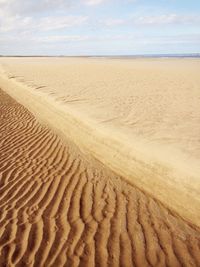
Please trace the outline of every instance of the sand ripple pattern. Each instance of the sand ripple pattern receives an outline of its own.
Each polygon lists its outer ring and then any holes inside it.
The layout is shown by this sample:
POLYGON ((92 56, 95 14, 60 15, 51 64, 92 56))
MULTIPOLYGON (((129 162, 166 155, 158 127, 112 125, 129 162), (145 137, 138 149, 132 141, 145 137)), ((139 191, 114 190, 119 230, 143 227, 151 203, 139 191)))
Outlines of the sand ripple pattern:
POLYGON ((31 113, 2 91, 0 91, 0 226, 0 266, 42 266, 121 266, 125 267, 136 266, 200 266, 200 231, 177 217, 155 200, 139 190, 129 185, 120 178, 107 170, 89 162, 79 154, 72 153, 71 147, 66 145, 50 130, 38 123, 31 113))

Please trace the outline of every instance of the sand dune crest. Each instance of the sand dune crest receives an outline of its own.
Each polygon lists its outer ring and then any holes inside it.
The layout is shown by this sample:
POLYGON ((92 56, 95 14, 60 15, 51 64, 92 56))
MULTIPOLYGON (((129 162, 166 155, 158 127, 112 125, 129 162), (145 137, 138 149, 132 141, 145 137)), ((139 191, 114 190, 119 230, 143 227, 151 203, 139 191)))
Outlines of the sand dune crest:
POLYGON ((200 231, 177 217, 158 202, 134 187, 129 185, 120 178, 99 164, 82 157, 81 153, 72 144, 66 145, 50 130, 38 123, 31 113, 2 91, 0 91, 0 214, 0 266, 117 266, 200 266, 200 231))

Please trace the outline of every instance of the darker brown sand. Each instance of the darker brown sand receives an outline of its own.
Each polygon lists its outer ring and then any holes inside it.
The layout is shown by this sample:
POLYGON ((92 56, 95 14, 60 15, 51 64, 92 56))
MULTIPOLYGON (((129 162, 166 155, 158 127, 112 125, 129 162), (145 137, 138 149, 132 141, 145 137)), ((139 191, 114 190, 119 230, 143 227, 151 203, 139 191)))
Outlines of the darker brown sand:
POLYGON ((138 189, 128 184, 119 177, 87 156, 83 155, 71 144, 65 144, 50 130, 37 122, 33 115, 26 109, 2 91, 0 91, 0 226, 0 266, 99 266, 185 266, 200 266, 200 230, 187 223, 172 213, 157 201, 138 189))

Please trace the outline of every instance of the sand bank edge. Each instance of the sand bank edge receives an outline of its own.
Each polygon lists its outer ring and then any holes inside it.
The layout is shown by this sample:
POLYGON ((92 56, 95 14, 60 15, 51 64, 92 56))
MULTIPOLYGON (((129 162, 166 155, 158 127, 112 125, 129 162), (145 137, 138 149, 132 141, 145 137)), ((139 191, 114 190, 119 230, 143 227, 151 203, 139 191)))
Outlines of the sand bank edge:
POLYGON ((84 153, 88 153, 111 169, 113 171, 125 178, 129 182, 152 196, 174 211, 189 222, 200 227, 200 188, 198 178, 186 175, 177 172, 175 173, 168 167, 159 162, 155 162, 147 157, 137 149, 131 149, 123 141, 120 137, 111 137, 109 132, 98 128, 98 126, 86 121, 82 120, 72 111, 65 106, 53 101, 51 97, 44 93, 39 92, 17 81, 6 76, 5 74, 1 73, 0 78, 0 86, 3 90, 14 98, 28 109, 43 123, 47 124, 58 133, 59 136, 65 139, 73 141, 84 153))

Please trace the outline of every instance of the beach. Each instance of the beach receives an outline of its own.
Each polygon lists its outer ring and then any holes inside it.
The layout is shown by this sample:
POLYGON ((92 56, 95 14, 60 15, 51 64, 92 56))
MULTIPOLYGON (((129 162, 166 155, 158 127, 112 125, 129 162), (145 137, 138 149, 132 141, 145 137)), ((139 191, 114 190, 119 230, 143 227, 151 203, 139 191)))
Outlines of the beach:
POLYGON ((199 95, 200 77, 200 60, 188 58, 109 59, 99 58, 46 58, 0 58, 1 117, 0 170, 1 180, 0 208, 2 216, 0 230, 0 265, 19 266, 178 266, 200 266, 200 261, 200 179, 200 144, 199 140, 200 126, 200 99, 199 95))

